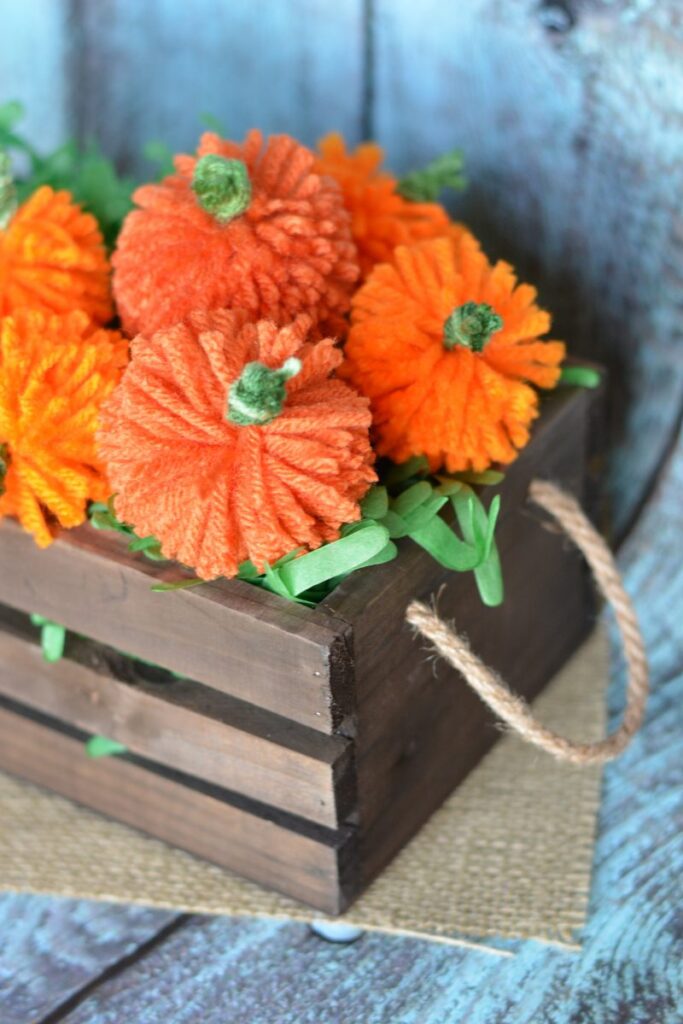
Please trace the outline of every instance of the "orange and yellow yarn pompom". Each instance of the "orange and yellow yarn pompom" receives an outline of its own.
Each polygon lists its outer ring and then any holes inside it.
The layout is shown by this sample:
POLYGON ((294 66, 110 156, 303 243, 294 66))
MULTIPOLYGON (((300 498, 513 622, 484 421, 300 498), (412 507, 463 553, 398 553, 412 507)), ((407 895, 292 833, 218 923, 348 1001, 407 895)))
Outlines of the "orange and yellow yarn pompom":
POLYGON ((75 312, 61 316, 23 308, 0 322, 0 516, 15 515, 42 548, 53 540, 57 527, 75 527, 84 521, 89 500, 104 500, 111 494, 95 450, 95 436, 101 404, 116 385, 127 356, 127 344, 118 333, 94 328, 86 312, 75 312))
POLYGON ((163 553, 195 569, 200 577, 235 576, 241 563, 249 558, 259 570, 297 548, 311 549, 338 537, 341 525, 360 519, 359 500, 375 478, 369 437, 370 415, 367 400, 332 374, 342 358, 331 339, 307 343, 311 319, 303 316, 282 329, 270 321, 250 322, 242 311, 195 312, 178 325, 132 342, 132 358, 121 383, 105 407, 99 445, 115 494, 115 512, 141 535, 153 534, 161 543, 163 553))
POLYGON ((109 265, 100 230, 94 217, 82 211, 67 191, 55 191, 48 186, 42 186, 13 213, 4 229, 0 229, 0 316, 6 316, 25 306, 51 313, 63 314, 82 309, 95 323, 104 324, 113 316, 110 293, 109 265))
POLYGON ((227 141, 212 133, 203 135, 196 157, 177 156, 176 173, 160 183, 141 186, 133 196, 139 208, 126 217, 113 260, 115 296, 125 330, 132 335, 143 332, 147 335, 176 323, 194 311, 222 308, 245 309, 253 319, 268 318, 282 325, 304 311, 328 329, 339 330, 350 305, 351 292, 358 275, 356 250, 351 238, 350 221, 337 183, 313 173, 314 153, 285 134, 264 140, 259 131, 250 131, 243 144, 227 141))
POLYGON ((443 467, 452 472, 468 470, 482 471, 493 463, 509 463, 528 441, 530 424, 538 414, 538 396, 531 384, 548 389, 556 385, 565 351, 563 342, 539 340, 551 327, 550 315, 535 304, 535 288, 518 283, 511 267, 502 261, 491 266, 473 237, 463 230, 458 238, 433 240, 397 249, 393 263, 378 266, 354 298, 344 373, 371 400, 378 452, 399 463, 415 455, 426 455, 433 470, 443 467))
POLYGON ((351 215, 352 233, 357 246, 362 275, 367 276, 375 264, 389 261, 395 248, 400 245, 408 245, 421 240, 449 234, 450 223, 447 213, 440 204, 408 201, 398 191, 398 181, 390 174, 380 170, 384 155, 381 147, 374 143, 363 143, 353 152, 347 152, 343 137, 333 132, 319 142, 319 157, 315 166, 318 173, 328 175, 340 184, 346 205, 351 215))

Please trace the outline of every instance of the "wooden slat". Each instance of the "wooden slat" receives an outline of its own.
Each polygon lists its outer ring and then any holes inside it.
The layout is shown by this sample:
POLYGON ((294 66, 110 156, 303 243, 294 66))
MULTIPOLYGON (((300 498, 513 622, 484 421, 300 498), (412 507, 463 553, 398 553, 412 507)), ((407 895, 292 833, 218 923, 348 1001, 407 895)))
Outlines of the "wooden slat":
POLYGON ((354 140, 360 137, 365 86, 364 3, 360 0, 348 0, 331 8, 327 0, 295 0, 254 6, 253 0, 203 0, 195 6, 164 0, 100 0, 94 5, 86 0, 71 0, 76 14, 69 65, 77 127, 83 138, 98 138, 106 151, 128 170, 150 172, 141 155, 145 142, 159 138, 174 149, 187 150, 195 145, 202 127, 199 117, 207 112, 220 119, 231 138, 240 138, 247 129, 259 127, 268 132, 288 132, 311 144, 321 135, 335 128, 354 140))
POLYGON ((355 808, 355 798, 349 742, 340 737, 327 737, 187 680, 171 680, 156 684, 137 679, 134 685, 116 679, 98 657, 98 650, 82 642, 57 664, 47 664, 29 630, 11 627, 0 611, 0 693, 92 733, 103 734, 124 744, 133 752, 219 786, 331 828, 339 826, 355 808), (74 654, 82 660, 100 661, 98 668, 74 661, 74 654))
POLYGON ((116 534, 97 532, 88 525, 65 535, 45 551, 37 548, 31 537, 7 519, 0 524, 0 602, 30 613, 36 612, 61 623, 69 629, 199 681, 238 698, 325 733, 332 733, 350 711, 352 697, 347 643, 348 627, 321 610, 310 610, 238 581, 219 581, 186 591, 155 593, 150 588, 159 579, 177 579, 181 571, 175 565, 163 568, 129 552, 124 540, 116 534))
POLYGON ((347 904, 352 886, 354 831, 347 829, 335 832, 283 815, 277 815, 257 805, 231 803, 217 787, 201 786, 182 774, 160 768, 130 754, 94 760, 86 756, 83 747, 84 734, 0 698, 0 766, 11 773, 54 790, 60 794, 311 905, 327 913, 337 913, 347 904))

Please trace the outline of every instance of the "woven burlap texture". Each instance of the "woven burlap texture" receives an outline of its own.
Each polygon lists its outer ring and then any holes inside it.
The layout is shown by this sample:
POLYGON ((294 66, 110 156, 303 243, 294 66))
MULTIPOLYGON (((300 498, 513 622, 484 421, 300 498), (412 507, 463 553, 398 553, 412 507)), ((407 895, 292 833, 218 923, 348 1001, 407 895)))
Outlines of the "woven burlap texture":
MULTIPOLYGON (((601 777, 601 768, 564 766, 507 734, 343 918, 364 928, 430 937, 442 941, 530 938, 573 946, 586 915, 601 777)), ((0 774, 0 889, 149 905, 201 913, 285 917, 306 920, 319 916, 306 907, 33 786, 0 774)), ((598 738, 604 729, 609 657, 607 639, 598 629, 533 705, 543 721, 585 741, 598 738)))

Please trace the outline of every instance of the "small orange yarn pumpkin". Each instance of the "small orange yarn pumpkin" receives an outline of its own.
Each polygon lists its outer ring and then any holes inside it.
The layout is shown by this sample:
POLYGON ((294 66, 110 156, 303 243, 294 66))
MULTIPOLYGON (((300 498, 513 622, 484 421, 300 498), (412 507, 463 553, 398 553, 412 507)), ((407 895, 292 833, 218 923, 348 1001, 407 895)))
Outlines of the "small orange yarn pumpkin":
POLYGON ((304 311, 330 329, 340 330, 358 274, 356 251, 351 238, 349 218, 337 183, 313 173, 314 153, 284 134, 264 141, 260 131, 250 131, 243 144, 227 141, 212 133, 203 134, 196 157, 178 156, 175 161, 176 173, 160 183, 142 186, 133 196, 139 207, 126 217, 113 260, 115 296, 125 330, 132 335, 143 331, 147 335, 178 322, 192 311, 242 307, 253 319, 268 318, 283 324, 304 311))
POLYGON ((346 346, 344 374, 371 400, 378 452, 400 463, 415 455, 427 455, 432 469, 483 471, 493 463, 510 463, 529 438, 529 426, 538 413, 538 394, 530 384, 551 389, 557 382, 565 352, 563 342, 539 340, 550 328, 550 315, 535 304, 536 289, 517 282, 512 268, 502 261, 491 266, 474 238, 463 229, 457 237, 437 239, 397 249, 392 264, 378 265, 353 300, 352 325, 346 346))
POLYGON ((251 324, 243 311, 194 312, 184 322, 133 342, 131 362, 105 409, 98 443, 115 492, 115 512, 140 534, 157 536, 164 554, 194 568, 200 577, 235 576, 241 563, 249 558, 259 570, 297 547, 312 549, 338 536, 341 525, 360 518, 359 500, 375 478, 369 435, 369 403, 344 382, 330 375, 342 358, 331 339, 306 343, 311 318, 303 316, 282 329, 269 320, 251 324))
POLYGON ((318 173, 328 175, 340 184, 346 205, 351 214, 352 234, 357 246, 362 276, 367 276, 375 264, 389 261, 397 245, 408 245, 423 239, 448 235, 451 224, 444 208, 436 203, 414 202, 406 200, 397 190, 398 182, 391 174, 380 170, 384 157, 382 148, 376 143, 363 143, 353 152, 347 152, 342 135, 331 133, 319 141, 319 154, 315 167, 318 173))
POLYGON ((95 218, 81 210, 67 191, 55 191, 48 186, 42 186, 18 208, 0 234, 0 316, 7 316, 23 305, 53 313, 64 314, 79 309, 85 311, 92 320, 100 324, 106 323, 113 315, 110 293, 110 269, 101 234, 95 218))
POLYGON ((0 321, 0 516, 15 515, 42 548, 53 541, 57 526, 75 527, 84 521, 89 500, 104 500, 111 494, 95 450, 95 436, 101 404, 115 386, 127 357, 127 342, 116 332, 93 328, 87 313, 76 311, 61 317, 37 310, 21 309, 0 321))

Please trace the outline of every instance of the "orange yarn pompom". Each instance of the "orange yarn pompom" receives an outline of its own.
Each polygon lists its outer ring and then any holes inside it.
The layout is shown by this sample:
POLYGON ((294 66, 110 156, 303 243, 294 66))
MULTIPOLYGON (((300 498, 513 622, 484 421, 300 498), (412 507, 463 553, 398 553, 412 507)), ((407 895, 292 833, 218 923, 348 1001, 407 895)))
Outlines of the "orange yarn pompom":
POLYGON ((267 320, 251 324, 243 311, 196 312, 170 329, 134 340, 132 359, 119 386, 106 405, 98 442, 115 492, 116 513, 140 534, 158 537, 164 554, 194 568, 201 577, 235 576, 241 563, 249 558, 259 570, 297 547, 312 549, 338 536, 341 525, 360 518, 359 500, 375 478, 368 433, 371 420, 367 401, 345 383, 329 375, 342 359, 331 338, 307 344, 310 318, 303 315, 284 329, 267 320))
POLYGON ((177 173, 156 184, 142 186, 133 196, 139 207, 126 217, 113 260, 115 296, 124 327, 130 334, 149 334, 178 322, 192 311, 242 307, 255 319, 268 318, 283 324, 305 311, 328 328, 339 329, 349 308, 351 292, 358 275, 356 251, 351 239, 349 219, 337 184, 313 173, 314 154, 287 135, 273 136, 264 143, 260 131, 250 131, 243 144, 225 141, 210 132, 202 137, 196 158, 182 155, 175 159, 177 173))
POLYGON ((366 277, 375 264, 389 261, 395 248, 400 245, 408 245, 424 239, 443 236, 449 233, 450 222, 446 211, 437 203, 418 203, 406 200, 397 191, 398 182, 393 176, 380 170, 384 157, 382 148, 374 143, 361 144, 353 153, 347 152, 343 138, 333 132, 318 142, 320 155, 315 166, 319 174, 328 175, 340 183, 346 205, 351 214, 352 234, 357 246, 362 275, 366 277))
POLYGON ((100 404, 114 388, 127 357, 127 342, 116 332, 94 329, 86 313, 77 311, 62 317, 24 308, 0 321, 0 516, 15 515, 43 548, 53 540, 56 526, 75 527, 84 521, 88 500, 105 500, 110 493, 94 448, 100 404))
POLYGON ((458 238, 438 239, 397 249, 393 265, 379 265, 354 298, 351 329, 345 352, 347 360, 343 373, 371 400, 379 453, 401 462, 415 455, 427 455, 433 471, 443 466, 452 472, 470 469, 480 472, 493 463, 509 463, 528 440, 530 424, 537 414, 539 396, 529 383, 550 389, 557 382, 566 347, 560 342, 539 340, 550 329, 550 315, 535 305, 536 289, 518 283, 511 267, 502 261, 491 267, 472 235, 463 231, 458 238))
POLYGON ((103 325, 113 316, 110 294, 109 265, 100 231, 94 216, 82 211, 67 191, 56 192, 44 185, 17 209, 4 230, 0 230, 0 316, 7 316, 24 305, 50 313, 65 314, 78 309, 85 311, 93 321, 103 325))

